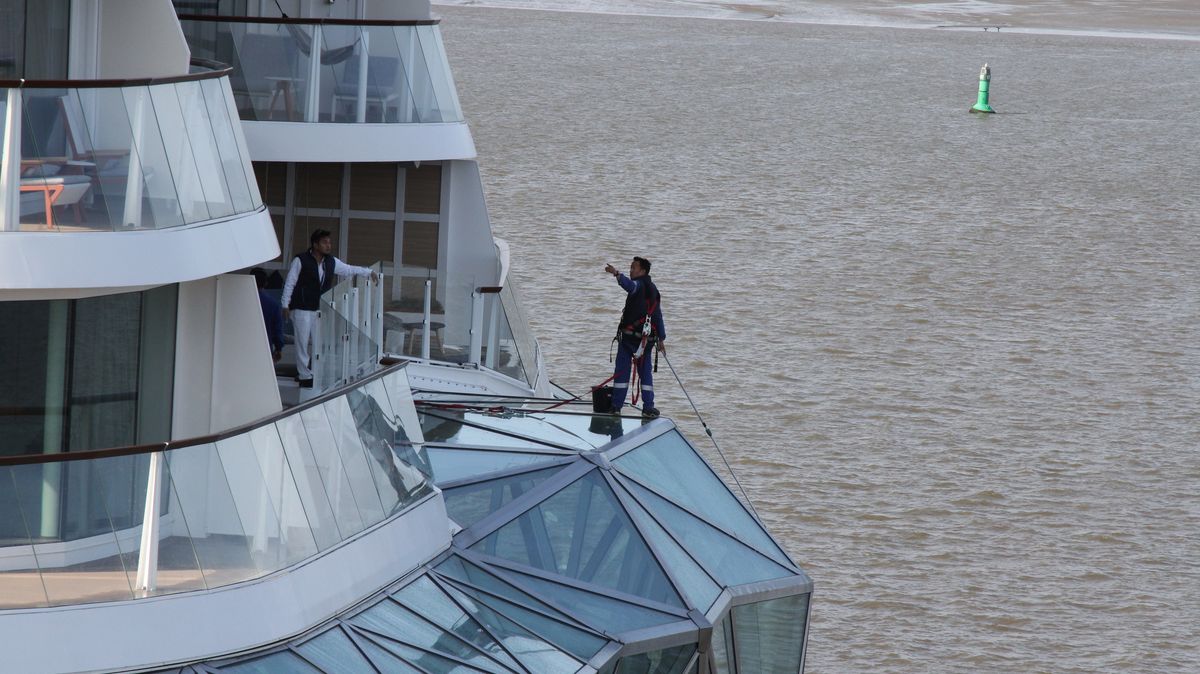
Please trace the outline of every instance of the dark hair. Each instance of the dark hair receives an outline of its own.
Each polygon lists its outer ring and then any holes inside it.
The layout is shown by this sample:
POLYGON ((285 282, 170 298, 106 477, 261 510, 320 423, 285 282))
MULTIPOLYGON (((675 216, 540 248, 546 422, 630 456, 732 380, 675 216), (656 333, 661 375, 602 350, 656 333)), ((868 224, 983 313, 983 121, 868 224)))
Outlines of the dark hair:
POLYGON ((310 245, 315 245, 322 239, 331 236, 331 232, 327 230, 321 229, 317 229, 311 234, 310 239, 310 245))
POLYGON ((641 268, 644 272, 649 273, 651 268, 651 262, 645 258, 638 256, 634 256, 633 260, 638 263, 641 268))
POLYGON ((256 267, 251 270, 251 275, 253 275, 255 279, 257 287, 261 289, 265 288, 267 282, 268 276, 267 272, 262 267, 256 267))

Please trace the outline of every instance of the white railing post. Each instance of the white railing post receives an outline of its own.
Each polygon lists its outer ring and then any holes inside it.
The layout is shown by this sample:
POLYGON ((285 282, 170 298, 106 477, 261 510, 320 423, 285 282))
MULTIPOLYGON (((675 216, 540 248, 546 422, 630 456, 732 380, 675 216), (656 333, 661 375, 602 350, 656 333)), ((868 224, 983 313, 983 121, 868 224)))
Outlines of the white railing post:
MULTIPOLYGON (((128 159, 127 176, 122 224, 129 227, 140 226, 144 178, 142 174, 141 156, 144 151, 144 132, 146 99, 149 95, 149 90, 143 86, 130 90, 136 101, 132 116, 130 120, 133 150, 128 159)), ((177 188, 175 198, 179 198, 177 188)))
POLYGON ((150 461, 140 543, 136 582, 136 590, 149 594, 156 590, 159 538, 159 513, 161 509, 161 496, 160 481, 163 452, 152 452, 150 456, 150 461))
POLYGON ((500 309, 498 305, 498 295, 492 301, 492 305, 488 333, 488 346, 485 366, 491 369, 495 370, 496 357, 498 349, 499 337, 497 332, 500 309))
POLYGON ((22 91, 16 88, 7 89, 7 101, 5 105, 2 159, 0 159, 0 215, 3 219, 3 230, 16 231, 20 229, 20 201, 19 192, 21 148, 22 91))
POLYGON ((427 361, 430 357, 430 341, 431 319, 432 287, 432 281, 427 278, 425 282, 424 297, 423 326, 422 336, 421 357, 427 361))
MULTIPOLYGON (((366 120, 367 104, 367 85, 369 53, 369 36, 366 30, 360 26, 359 30, 361 43, 358 58, 358 76, 356 105, 357 103, 356 121, 363 124, 366 120)), ((386 122, 386 119, 380 119, 381 122, 386 122)))
POLYGON ((483 294, 476 288, 472 293, 472 315, 470 332, 469 363, 479 366, 480 362, 482 347, 483 319, 483 294))
POLYGON ((323 47, 322 25, 314 24, 307 85, 305 118, 305 122, 317 122, 319 118, 321 63, 321 54, 323 47))
POLYGON ((374 299, 374 305, 372 314, 374 317, 374 328, 373 335, 375 339, 376 349, 375 363, 383 358, 384 336, 384 302, 383 297, 384 279, 382 271, 382 265, 380 265, 377 278, 377 282, 374 286, 372 294, 374 299))
POLYGON ((359 318, 359 291, 357 287, 357 277, 353 277, 352 287, 348 291, 348 307, 349 311, 347 335, 348 339, 348 358, 351 367, 356 373, 360 364, 359 343, 356 333, 360 331, 359 318))
POLYGON ((350 343, 352 340, 352 336, 351 332, 354 328, 353 324, 343 312, 345 311, 345 303, 349 301, 349 288, 342 293, 343 310, 335 313, 334 321, 340 316, 345 326, 339 336, 341 370, 336 380, 340 382, 345 380, 349 375, 352 365, 350 350, 350 343))

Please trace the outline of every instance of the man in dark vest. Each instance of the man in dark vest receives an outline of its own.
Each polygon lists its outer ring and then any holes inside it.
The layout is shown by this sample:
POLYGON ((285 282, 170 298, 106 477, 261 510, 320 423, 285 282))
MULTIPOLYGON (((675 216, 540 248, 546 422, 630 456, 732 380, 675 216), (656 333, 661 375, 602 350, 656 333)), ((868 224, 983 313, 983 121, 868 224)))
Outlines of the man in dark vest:
POLYGON ((652 374, 652 348, 665 352, 666 333, 661 311, 660 295, 649 274, 651 262, 641 257, 633 257, 628 277, 620 273, 612 264, 606 265, 605 271, 613 275, 627 295, 617 334, 618 347, 613 384, 612 412, 619 415, 628 391, 632 365, 636 363, 638 375, 641 380, 641 391, 643 402, 642 417, 655 418, 660 414, 654 406, 654 394, 652 374))
POLYGON ((369 276, 373 283, 377 280, 376 274, 368 268, 348 265, 331 255, 332 245, 330 231, 318 229, 310 237, 310 249, 295 256, 290 266, 281 297, 285 318, 290 318, 294 328, 296 359, 299 385, 304 388, 311 388, 313 384, 312 365, 310 355, 313 347, 320 343, 318 316, 321 295, 331 289, 336 282, 336 276, 369 276))

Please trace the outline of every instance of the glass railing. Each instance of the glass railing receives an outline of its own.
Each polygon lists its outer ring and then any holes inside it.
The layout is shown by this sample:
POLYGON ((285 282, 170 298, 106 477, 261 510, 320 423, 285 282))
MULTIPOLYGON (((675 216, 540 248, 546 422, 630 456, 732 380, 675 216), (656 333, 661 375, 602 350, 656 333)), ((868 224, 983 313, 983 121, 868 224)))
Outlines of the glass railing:
POLYGON ((238 111, 243 120, 352 123, 433 123, 462 121, 462 115, 438 26, 434 21, 401 22, 304 19, 278 19, 259 17, 215 17, 180 14, 181 25, 193 55, 233 65, 231 80, 238 111))
POLYGON ((70 455, 0 458, 0 609, 50 606, 130 599, 218 587, 270 574, 337 545, 434 493, 420 467, 428 471, 407 374, 397 367, 350 390, 312 401, 260 425, 210 438, 170 443, 162 447, 113 450, 82 458, 70 455))
POLYGON ((224 218, 261 209, 261 201, 225 71, 193 67, 197 72, 172 79, 131 81, 0 82, 0 138, 4 160, 0 166, 0 220, 5 231, 117 231, 167 228, 224 218))
POLYGON ((382 265, 377 263, 371 267, 378 279, 373 282, 363 277, 351 276, 342 281, 320 298, 320 341, 315 351, 314 388, 319 391, 336 387, 377 370, 382 353, 383 323, 383 286, 382 265))
POLYGON ((480 287, 462 283, 451 283, 443 302, 437 298, 432 277, 423 285, 409 290, 391 304, 384 317, 383 345, 385 354, 453 363, 472 363, 498 372, 530 386, 537 382, 537 345, 519 309, 513 290, 509 287, 480 287), (429 294, 427 305, 421 292, 429 294), (520 316, 520 323, 514 323, 513 316, 520 316))

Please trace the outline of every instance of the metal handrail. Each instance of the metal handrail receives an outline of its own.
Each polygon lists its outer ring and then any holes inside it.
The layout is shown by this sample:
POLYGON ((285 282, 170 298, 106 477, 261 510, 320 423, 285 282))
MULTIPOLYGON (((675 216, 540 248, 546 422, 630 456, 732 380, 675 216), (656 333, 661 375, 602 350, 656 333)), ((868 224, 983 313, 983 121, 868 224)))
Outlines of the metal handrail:
POLYGON ((206 71, 170 76, 122 79, 20 79, 14 80, 0 79, 0 88, 48 89, 62 89, 117 88, 137 86, 144 86, 214 79, 229 75, 234 68, 226 64, 206 59, 194 58, 189 61, 191 65, 209 69, 206 71))
POLYGON ((197 21, 231 23, 294 24, 303 25, 339 25, 362 26, 406 26, 437 25, 441 23, 440 19, 403 20, 369 19, 348 19, 330 18, 231 16, 223 16, 196 14, 178 14, 178 19, 182 21, 197 21))

